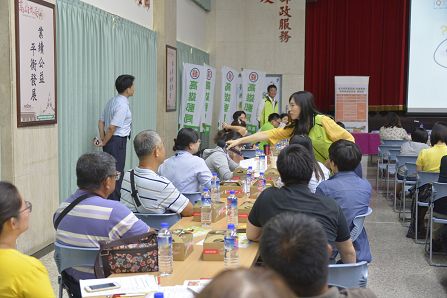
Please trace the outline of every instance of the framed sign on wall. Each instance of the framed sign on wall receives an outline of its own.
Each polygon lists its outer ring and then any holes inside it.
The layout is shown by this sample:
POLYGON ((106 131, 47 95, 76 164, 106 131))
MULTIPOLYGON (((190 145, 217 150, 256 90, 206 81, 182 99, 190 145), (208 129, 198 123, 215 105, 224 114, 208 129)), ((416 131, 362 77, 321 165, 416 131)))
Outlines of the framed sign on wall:
POLYGON ((55 18, 54 5, 40 0, 19 0, 15 2, 15 18, 16 28, 15 32, 16 42, 17 119, 17 127, 53 124, 57 123, 56 63, 55 44, 55 18))
POLYGON ((166 111, 168 112, 172 111, 176 111, 177 99, 177 56, 176 54, 178 50, 174 47, 166 45, 166 111))

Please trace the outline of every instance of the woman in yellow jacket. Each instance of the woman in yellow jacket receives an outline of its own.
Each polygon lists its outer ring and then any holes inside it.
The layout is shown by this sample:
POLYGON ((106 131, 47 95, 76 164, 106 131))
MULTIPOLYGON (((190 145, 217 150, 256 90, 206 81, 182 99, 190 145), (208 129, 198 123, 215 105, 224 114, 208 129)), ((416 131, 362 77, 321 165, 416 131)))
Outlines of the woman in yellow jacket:
POLYGON ((23 200, 16 187, 10 183, 6 182, 0 182, 0 297, 18 297, 25 298, 29 297, 42 298, 50 298, 55 296, 51 286, 47 270, 40 261, 33 257, 23 254, 16 249, 16 242, 18 237, 28 229, 30 214, 32 210, 32 206, 30 202, 23 200))
POLYGON ((285 139, 289 139, 294 135, 308 135, 312 140, 315 156, 317 160, 324 163, 328 158, 328 149, 331 143, 341 139, 348 140, 354 142, 354 137, 347 131, 341 127, 333 120, 329 117, 319 113, 315 106, 313 94, 307 91, 299 91, 292 94, 289 99, 289 117, 291 121, 285 128, 277 128, 267 131, 262 131, 255 134, 227 142, 228 148, 241 144, 248 143, 254 143, 262 141, 267 141, 272 144, 275 144, 281 140, 285 139))

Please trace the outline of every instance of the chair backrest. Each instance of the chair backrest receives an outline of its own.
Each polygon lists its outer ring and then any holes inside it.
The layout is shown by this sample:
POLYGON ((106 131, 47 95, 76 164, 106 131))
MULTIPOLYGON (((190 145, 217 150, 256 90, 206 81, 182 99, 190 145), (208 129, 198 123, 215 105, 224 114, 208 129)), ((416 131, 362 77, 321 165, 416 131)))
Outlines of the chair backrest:
POLYGON ((432 198, 432 202, 434 202, 440 199, 447 197, 447 183, 445 183, 433 182, 432 187, 433 187, 432 198))
POLYGON ((59 273, 68 268, 75 267, 93 267, 100 248, 91 248, 73 247, 62 244, 55 242, 54 244, 55 246, 54 257, 59 273))
POLYGON ((192 204, 194 205, 197 201, 201 199, 201 193, 199 192, 194 192, 192 193, 182 193, 184 196, 188 198, 191 203, 192 204))
POLYGON ((404 163, 415 163, 417 159, 417 156, 407 155, 402 155, 398 154, 396 157, 396 161, 397 167, 401 167, 402 166, 406 164, 404 163))
POLYGON ((135 215, 149 226, 150 228, 159 229, 161 228, 161 223, 165 222, 169 224, 170 227, 180 220, 182 215, 175 213, 155 214, 151 214, 135 213, 135 215))
POLYGON ((415 162, 406 162, 405 164, 406 172, 406 176, 416 176, 417 172, 417 166, 415 162))
POLYGON ((385 145, 389 145, 398 146, 400 148, 401 145, 405 142, 407 141, 405 140, 380 140, 383 142, 381 143, 385 145))
POLYGON ((400 153, 400 148, 392 148, 394 149, 390 149, 388 155, 388 159, 391 161, 396 161, 397 157, 400 153))
POLYGON ((428 183, 432 183, 438 181, 439 175, 439 173, 429 172, 420 171, 418 172, 417 173, 417 180, 416 187, 418 188, 428 183))
POLYGON ((351 236, 351 240, 354 241, 356 240, 362 231, 363 230, 365 218, 371 214, 372 212, 372 208, 368 207, 368 209, 367 213, 356 216, 353 220, 353 224, 354 226, 351 230, 350 234, 351 236))
POLYGON ((387 157, 389 155, 389 151, 393 149, 399 149, 400 151, 400 146, 392 145, 382 145, 384 144, 380 145, 379 144, 378 151, 379 156, 383 157, 387 157))
POLYGON ((328 280, 328 284, 334 286, 345 288, 364 288, 367 286, 368 272, 368 266, 366 260, 358 263, 352 264, 329 264, 328 280))

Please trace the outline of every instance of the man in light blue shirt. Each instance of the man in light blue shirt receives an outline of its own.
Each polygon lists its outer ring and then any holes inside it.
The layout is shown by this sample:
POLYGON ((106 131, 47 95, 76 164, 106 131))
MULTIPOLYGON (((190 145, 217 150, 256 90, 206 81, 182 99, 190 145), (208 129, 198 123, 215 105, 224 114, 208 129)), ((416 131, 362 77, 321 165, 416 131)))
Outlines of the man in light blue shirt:
MULTIPOLYGON (((329 149, 329 157, 331 170, 335 174, 330 179, 320 183, 317 188, 316 193, 334 199, 341 208, 345 216, 349 228, 353 229, 353 219, 357 216, 367 213, 371 198, 371 186, 369 182, 359 177, 354 171, 360 162, 362 156, 360 150, 356 144, 346 140, 340 140, 333 143, 329 149)), ((356 253, 357 261, 364 261, 371 262, 371 255, 368 238, 364 228, 360 235, 353 243, 356 253)))
POLYGON ((100 117, 98 124, 99 134, 101 141, 97 146, 103 146, 103 151, 112 155, 116 160, 116 168, 121 174, 116 183, 115 191, 107 198, 118 201, 120 200, 120 192, 126 156, 126 148, 127 138, 130 138, 132 118, 128 98, 134 95, 134 77, 130 75, 121 75, 116 79, 115 86, 118 92, 118 95, 110 99, 106 105, 100 117))

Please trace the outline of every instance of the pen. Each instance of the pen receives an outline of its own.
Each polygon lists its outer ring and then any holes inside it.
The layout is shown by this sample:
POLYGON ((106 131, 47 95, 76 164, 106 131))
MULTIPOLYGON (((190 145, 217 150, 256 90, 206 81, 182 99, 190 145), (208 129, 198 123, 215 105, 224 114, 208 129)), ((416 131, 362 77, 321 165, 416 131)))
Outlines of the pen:
POLYGON ((115 294, 111 296, 111 298, 128 297, 135 297, 140 296, 144 296, 148 293, 134 293, 130 294, 122 293, 118 293, 120 294, 115 294))

